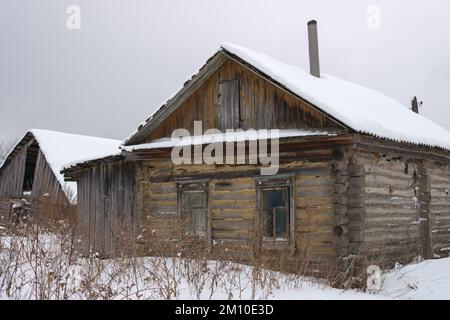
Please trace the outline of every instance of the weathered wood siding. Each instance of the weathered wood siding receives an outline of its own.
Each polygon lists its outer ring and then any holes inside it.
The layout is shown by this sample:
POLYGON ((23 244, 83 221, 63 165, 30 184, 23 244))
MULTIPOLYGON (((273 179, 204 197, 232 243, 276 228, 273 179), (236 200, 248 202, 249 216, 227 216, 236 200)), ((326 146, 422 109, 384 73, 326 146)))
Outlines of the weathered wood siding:
POLYGON ((27 153, 27 149, 28 148, 24 147, 18 150, 11 162, 4 167, 0 172, 0 198, 18 198, 22 196, 23 183, 25 171, 25 164, 27 153))
POLYGON ((431 193, 430 208, 430 216, 431 234, 432 250, 436 257, 444 257, 450 254, 450 164, 445 164, 429 163, 428 173, 430 178, 430 189, 431 193))
POLYGON ((39 206, 39 202, 54 203, 63 207, 69 205, 69 201, 55 175, 51 169, 40 149, 33 150, 33 152, 38 151, 32 187, 31 196, 23 196, 23 188, 27 155, 28 147, 34 143, 34 139, 27 137, 16 147, 14 155, 2 170, 0 170, 0 215, 5 217, 10 215, 10 211, 11 201, 24 198, 31 202, 36 203, 33 207, 37 213, 39 206))
MULTIPOLYGON (((195 165, 174 165, 167 161, 145 161, 137 168, 137 189, 136 196, 137 210, 142 212, 141 229, 148 233, 157 232, 162 237, 171 236, 165 232, 174 232, 174 221, 178 218, 177 207, 177 179, 198 180, 208 179, 209 188, 209 239, 210 243, 240 248, 240 252, 234 253, 237 259, 244 261, 251 252, 247 249, 255 239, 257 204, 256 178, 260 177, 254 166, 246 165, 237 167, 233 166, 195 165)), ((333 149, 326 151, 321 150, 322 157, 326 152, 329 158, 315 161, 301 160, 287 162, 285 158, 279 171, 293 173, 294 205, 294 246, 287 259, 311 270, 322 271, 334 264, 337 254, 338 236, 334 229, 341 221, 337 216, 335 210, 335 171, 332 159, 333 149)), ((297 153, 292 150, 291 156, 295 159, 297 153)), ((230 251, 229 258, 234 255, 230 251)), ((305 151, 297 150, 300 154, 305 151)))
POLYGON ((125 232, 132 231, 137 223, 137 217, 134 210, 135 171, 134 170, 134 162, 118 161, 112 162, 103 162, 92 167, 81 170, 79 174, 78 186, 77 229, 81 237, 85 239, 84 244, 88 249, 92 250, 102 256, 107 256, 114 253, 119 235, 122 231, 125 232))
MULTIPOLYGON (((203 121, 203 129, 221 128, 225 126, 218 123, 218 117, 220 113, 219 100, 219 83, 229 80, 238 80, 240 96, 240 129, 267 129, 306 128, 338 128, 339 126, 323 114, 291 94, 287 93, 264 79, 258 75, 228 58, 211 77, 207 80, 194 92, 159 126, 142 142, 146 142, 163 137, 170 137, 174 129, 185 128, 193 132, 193 121, 203 121)), ((225 122, 226 117, 222 117, 225 122)))
POLYGON ((369 262, 382 266, 389 265, 395 262, 410 262, 413 258, 422 254, 422 247, 420 235, 419 189, 417 182, 417 166, 415 162, 410 162, 387 155, 382 156, 378 154, 360 153, 358 160, 364 166, 365 174, 364 196, 363 200, 364 214, 363 234, 364 246, 363 251, 369 262))
POLYGON ((355 274, 364 262, 361 259, 362 255, 361 251, 363 246, 364 236, 364 220, 365 214, 364 203, 365 183, 364 168, 355 155, 355 150, 351 148, 336 148, 333 154, 335 190, 334 196, 335 226, 335 233, 339 236, 336 240, 337 254, 339 258, 340 270, 347 272, 347 276, 359 276, 355 274))
POLYGON ((39 150, 36 165, 34 176, 33 185, 31 196, 33 200, 38 200, 44 197, 51 201, 52 203, 64 205, 69 205, 69 201, 60 184, 56 177, 45 158, 41 150, 39 150))

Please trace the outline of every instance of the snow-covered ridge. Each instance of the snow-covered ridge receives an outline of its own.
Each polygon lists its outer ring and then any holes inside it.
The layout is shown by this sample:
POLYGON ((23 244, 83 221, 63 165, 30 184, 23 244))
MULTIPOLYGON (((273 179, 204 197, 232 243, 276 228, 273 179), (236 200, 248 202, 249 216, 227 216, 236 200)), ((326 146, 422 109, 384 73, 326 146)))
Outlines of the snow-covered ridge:
MULTIPOLYGON (((346 126, 358 132, 394 141, 440 148, 450 150, 450 132, 427 118, 413 112, 392 98, 377 91, 323 73, 318 79, 299 67, 282 62, 267 55, 232 43, 223 43, 217 52, 224 52, 233 55, 266 75, 295 94, 299 96, 346 126)), ((147 119, 132 133, 125 139, 124 144, 131 140, 136 134, 155 119, 155 115, 168 104, 175 95, 168 99, 166 103, 147 119)), ((200 71, 200 70, 186 82, 192 81, 200 71)))
POLYGON ((404 142, 442 148, 450 150, 450 132, 427 118, 413 112, 395 100, 379 92, 338 78, 330 75, 322 74, 320 78, 316 78, 297 66, 284 63, 264 54, 230 43, 222 43, 221 48, 236 56, 265 74, 291 91, 354 130, 363 133, 400 142, 404 142))

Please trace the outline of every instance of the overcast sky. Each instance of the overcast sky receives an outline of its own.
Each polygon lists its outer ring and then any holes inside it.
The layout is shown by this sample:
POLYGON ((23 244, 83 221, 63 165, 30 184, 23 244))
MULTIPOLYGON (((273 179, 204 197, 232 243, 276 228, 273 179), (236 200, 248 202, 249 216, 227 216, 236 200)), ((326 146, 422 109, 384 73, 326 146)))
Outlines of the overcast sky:
POLYGON ((411 96, 417 95, 424 103, 420 112, 450 130, 450 0, 384 1, 324 1, 198 0, 121 1, 105 0, 0 0, 0 140, 19 138, 29 127, 123 139, 151 114, 189 78, 224 41, 237 43, 307 69, 308 61, 306 23, 313 18, 318 20, 320 49, 321 71, 380 91, 391 96, 405 105, 410 105, 411 96), (81 30, 70 30, 66 28, 67 6, 75 4, 81 9, 81 30), (368 16, 367 9, 371 4, 380 7, 380 30, 367 27, 368 16))

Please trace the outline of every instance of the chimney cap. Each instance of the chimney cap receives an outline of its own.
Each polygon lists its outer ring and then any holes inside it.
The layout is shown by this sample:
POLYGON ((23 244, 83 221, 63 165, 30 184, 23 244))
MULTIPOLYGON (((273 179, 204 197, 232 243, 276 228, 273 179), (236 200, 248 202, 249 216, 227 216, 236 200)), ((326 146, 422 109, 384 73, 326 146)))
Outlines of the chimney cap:
POLYGON ((307 24, 309 25, 313 24, 317 24, 317 21, 315 20, 310 20, 310 22, 309 20, 307 24))

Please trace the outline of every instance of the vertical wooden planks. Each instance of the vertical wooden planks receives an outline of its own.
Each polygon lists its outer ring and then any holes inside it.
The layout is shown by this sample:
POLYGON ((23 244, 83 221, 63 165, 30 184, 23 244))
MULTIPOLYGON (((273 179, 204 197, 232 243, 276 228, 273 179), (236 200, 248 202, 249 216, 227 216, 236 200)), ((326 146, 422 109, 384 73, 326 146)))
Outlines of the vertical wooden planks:
POLYGON ((69 202, 66 196, 62 187, 45 158, 41 150, 39 149, 36 164, 32 193, 32 200, 38 200, 44 197, 54 203, 68 206, 69 202))
POLYGON ((103 256, 107 256, 114 253, 116 249, 115 243, 118 233, 123 230, 132 230, 136 222, 136 216, 133 210, 134 183, 135 179, 134 165, 132 162, 118 161, 112 162, 104 162, 82 170, 78 183, 79 191, 84 195, 80 195, 77 211, 77 217, 80 223, 85 223, 88 237, 86 241, 93 252, 103 256))
POLYGON ((224 80, 219 83, 219 109, 217 121, 217 128, 223 132, 228 129, 236 129, 240 128, 240 91, 239 80, 234 79, 232 80, 224 80))
POLYGON ((194 120, 199 120, 203 121, 203 129, 216 128, 222 129, 226 127, 231 128, 257 129, 304 128, 338 128, 337 124, 326 116, 295 96, 282 90, 262 77, 230 59, 226 59, 221 66, 170 115, 143 140, 145 142, 164 137, 170 137, 174 129, 185 128, 192 132, 194 120), (220 104, 231 104, 235 106, 239 105, 239 112, 233 112, 234 108, 227 111, 220 109, 220 104), (229 89, 224 88, 229 85, 229 89))
POLYGON ((25 173, 25 166, 27 149, 26 146, 22 146, 17 152, 9 164, 8 164, 1 170, 0 189, 0 197, 7 198, 18 198, 22 197, 23 182, 25 173))

